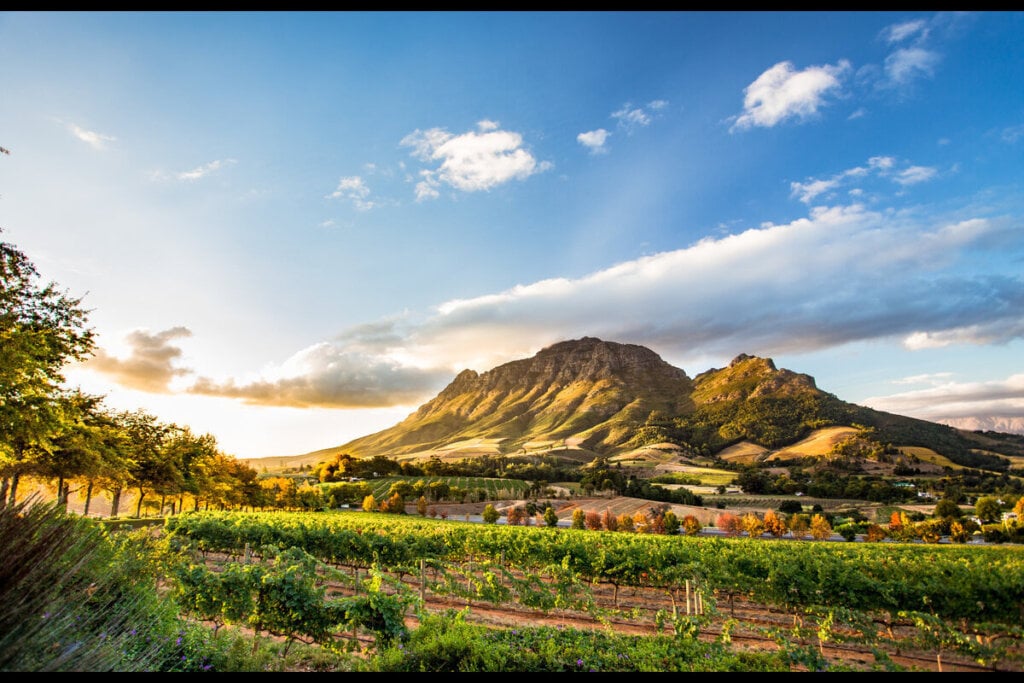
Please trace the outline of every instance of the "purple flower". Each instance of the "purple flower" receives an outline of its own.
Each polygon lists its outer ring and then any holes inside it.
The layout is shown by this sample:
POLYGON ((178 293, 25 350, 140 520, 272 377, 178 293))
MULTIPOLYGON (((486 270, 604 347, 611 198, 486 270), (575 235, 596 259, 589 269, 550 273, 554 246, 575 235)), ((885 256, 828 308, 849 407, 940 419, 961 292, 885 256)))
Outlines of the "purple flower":
POLYGON ((577 663, 577 667, 582 667, 584 663, 582 659, 578 659, 576 665, 577 663))
POLYGON ((179 636, 176 641, 176 645, 180 646, 182 643, 182 638, 179 636))

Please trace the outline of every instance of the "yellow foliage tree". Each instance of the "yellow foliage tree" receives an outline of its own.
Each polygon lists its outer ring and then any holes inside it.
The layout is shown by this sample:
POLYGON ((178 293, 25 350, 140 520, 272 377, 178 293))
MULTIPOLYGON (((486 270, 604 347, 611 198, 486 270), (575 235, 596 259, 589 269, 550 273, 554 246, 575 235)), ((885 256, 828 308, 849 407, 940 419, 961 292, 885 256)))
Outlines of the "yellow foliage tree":
POLYGON ((810 532, 812 537, 817 540, 825 540, 831 537, 832 533, 832 527, 826 518, 820 514, 816 514, 811 518, 810 525, 810 532))
POLYGON ((698 534, 702 530, 702 526, 699 520, 693 515, 686 515, 682 521, 682 527, 685 534, 692 536, 698 534))
POLYGON ((362 508, 364 511, 371 512, 375 511, 377 508, 377 503, 375 498, 371 493, 363 499, 362 508))
POLYGON ((761 536, 765 529, 764 522, 753 512, 744 514, 741 520, 743 530, 747 533, 750 538, 757 538, 761 536))
POLYGON ((774 511, 768 510, 765 514, 763 519, 764 529, 774 537, 778 538, 784 535, 787 531, 787 527, 784 520, 777 515, 774 511))
POLYGON ((625 513, 623 513, 616 518, 617 528, 618 531, 630 532, 634 532, 634 524, 633 517, 625 513))

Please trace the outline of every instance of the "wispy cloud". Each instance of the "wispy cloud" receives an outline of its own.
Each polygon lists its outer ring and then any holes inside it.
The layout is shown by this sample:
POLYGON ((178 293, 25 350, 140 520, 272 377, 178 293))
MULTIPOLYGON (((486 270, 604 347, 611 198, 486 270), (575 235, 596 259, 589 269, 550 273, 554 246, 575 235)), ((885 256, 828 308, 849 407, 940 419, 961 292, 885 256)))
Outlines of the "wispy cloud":
POLYGON ((754 127, 771 127, 791 119, 803 121, 813 117, 826 102, 827 96, 841 89, 841 80, 850 69, 849 61, 842 60, 835 65, 814 66, 798 71, 790 61, 780 62, 764 72, 744 90, 744 111, 736 119, 730 130, 742 130, 754 127))
POLYGON ((183 355, 182 349, 172 341, 193 336, 189 329, 179 326, 155 333, 139 329, 128 334, 125 339, 129 349, 129 355, 125 358, 114 356, 101 347, 96 350, 94 356, 84 363, 85 368, 107 375, 120 385, 130 388, 153 393, 167 393, 171 391, 169 384, 176 377, 187 375, 192 371, 174 365, 183 355))
POLYGON ((927 35, 927 21, 923 19, 918 19, 890 25, 884 28, 881 33, 882 39, 889 43, 898 43, 916 35, 918 36, 927 35))
POLYGON ((371 191, 364 181, 360 176, 349 176, 340 178, 337 188, 325 198, 334 199, 341 199, 351 202, 354 207, 361 211, 367 211, 380 205, 369 199, 371 191))
POLYGON ((669 103, 665 100, 658 99, 647 104, 638 106, 631 103, 625 103, 622 107, 611 114, 611 118, 616 120, 618 128, 630 135, 640 128, 647 127, 661 111, 667 107, 669 103))
MULTIPOLYGON (((829 197, 834 191, 856 179, 865 179, 871 176, 886 177, 902 186, 906 186, 928 181, 937 175, 936 168, 916 165, 907 167, 898 171, 894 170, 897 163, 893 157, 885 156, 876 156, 868 159, 866 165, 854 167, 840 172, 826 179, 809 178, 804 181, 791 181, 791 196, 797 198, 804 203, 809 204, 822 196, 829 197)), ((859 188, 854 188, 848 191, 856 196, 864 192, 859 188)))
POLYGON ((581 133, 577 135, 577 141, 585 147, 593 154, 602 154, 607 152, 606 141, 611 134, 603 128, 581 133))
POLYGON ((107 143, 116 141, 116 137, 93 131, 84 129, 74 123, 67 123, 67 128, 76 138, 86 143, 97 150, 102 150, 106 148, 107 143))
POLYGON ((941 372, 939 373, 928 373, 919 375, 909 376, 893 380, 892 383, 897 384, 936 384, 946 382, 953 374, 949 372, 941 372))
POLYGON ((424 162, 438 162, 435 168, 421 170, 415 190, 417 201, 439 197, 441 185, 446 185, 462 192, 486 191, 512 180, 522 180, 553 167, 550 162, 538 161, 524 145, 522 136, 516 132, 500 130, 499 123, 489 120, 483 120, 478 123, 478 130, 455 135, 442 128, 434 128, 423 131, 418 129, 401 140, 401 146, 412 147, 412 156, 424 162))
POLYGON ((932 77, 936 67, 941 60, 940 55, 936 52, 917 47, 898 49, 886 57, 884 68, 885 74, 890 84, 896 86, 902 86, 922 77, 932 77))
POLYGON ((237 163, 235 159, 228 158, 228 159, 215 160, 189 170, 180 172, 174 174, 176 179, 183 181, 195 181, 207 176, 218 171, 227 166, 237 163))
POLYGON ((1003 141, 1011 144, 1015 143, 1023 137, 1024 137, 1024 124, 1010 127, 1004 128, 1001 135, 1003 141))

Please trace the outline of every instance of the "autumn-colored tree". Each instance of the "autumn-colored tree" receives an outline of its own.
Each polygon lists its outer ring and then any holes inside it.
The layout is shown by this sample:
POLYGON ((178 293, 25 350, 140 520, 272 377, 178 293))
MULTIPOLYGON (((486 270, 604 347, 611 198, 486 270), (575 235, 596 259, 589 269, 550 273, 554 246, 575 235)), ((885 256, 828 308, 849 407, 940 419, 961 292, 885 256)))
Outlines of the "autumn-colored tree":
POLYGON ((960 521, 953 521, 950 525, 950 539, 956 543, 967 543, 971 538, 971 534, 960 521))
POLYGON ((682 521, 682 528, 684 533, 689 536, 693 536, 699 533, 702 529, 702 525, 698 519, 693 515, 685 515, 682 521))
POLYGON ((765 529, 764 522, 754 513, 750 512, 743 515, 741 519, 742 528, 747 533, 750 538, 757 538, 761 536, 765 529))
POLYGON ((650 528, 651 524, 650 519, 646 513, 642 511, 638 511, 632 516, 633 530, 637 533, 651 533, 650 528))
POLYGON ((601 519, 603 528, 608 531, 617 531, 618 529, 617 517, 607 509, 603 512, 601 519))
POLYGON ((632 532, 635 530, 633 517, 628 514, 624 513, 616 517, 617 529, 618 531, 627 532, 632 532))
POLYGON ((1017 514, 1019 522, 1024 516, 1024 496, 1023 496, 1017 500, 1013 508, 1013 512, 1017 514))
POLYGON ((603 523, 600 514, 595 511, 589 511, 584 516, 584 524, 587 529, 596 531, 600 531, 603 527, 603 523))
POLYGON ((363 499, 362 508, 364 511, 371 512, 376 511, 377 507, 377 502, 375 498, 371 493, 363 499))
POLYGON ((871 524, 867 526, 866 535, 866 540, 869 542, 879 542, 885 539, 888 535, 886 530, 883 526, 876 524, 871 524))
POLYGON ((719 515, 716 521, 716 526, 729 536, 738 536, 743 530, 741 519, 737 515, 727 512, 719 515))
POLYGON ((783 536, 787 531, 787 527, 784 520, 772 510, 768 510, 764 516, 763 522, 765 531, 777 538, 783 536))
POLYGON ((648 522, 647 533, 656 534, 665 534, 665 526, 664 519, 665 511, 660 510, 649 515, 648 522))
POLYGON ((790 532, 795 539, 802 539, 806 538, 809 532, 810 521, 808 515, 801 513, 794 513, 789 516, 787 522, 790 532))
POLYGON ((506 516, 506 523, 511 526, 518 525, 523 525, 526 518, 525 509, 519 506, 516 506, 509 509, 506 516))
POLYGON ((898 510, 894 510, 890 515, 889 528, 890 531, 898 531, 902 529, 908 521, 906 514, 898 510))
POLYGON ((813 538, 817 540, 826 540, 830 538, 832 534, 832 527, 826 518, 820 514, 816 514, 811 518, 810 527, 810 533, 813 538))
POLYGON ((547 527, 552 528, 557 527, 558 522, 558 518, 553 508, 549 506, 546 509, 542 517, 543 521, 547 527))
POLYGON ((427 513, 428 505, 427 501, 424 495, 420 495, 420 496, 417 500, 417 512, 420 516, 425 517, 427 513))

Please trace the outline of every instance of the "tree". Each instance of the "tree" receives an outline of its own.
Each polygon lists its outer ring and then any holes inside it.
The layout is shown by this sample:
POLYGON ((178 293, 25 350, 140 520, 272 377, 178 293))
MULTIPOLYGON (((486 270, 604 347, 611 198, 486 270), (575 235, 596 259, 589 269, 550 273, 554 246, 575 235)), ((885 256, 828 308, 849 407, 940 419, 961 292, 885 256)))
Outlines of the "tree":
MULTIPOLYGON (((602 530, 603 526, 601 515, 595 511, 589 511, 584 514, 582 510, 578 509, 578 511, 583 522, 583 527, 589 530, 596 531, 602 530)), ((574 510, 574 523, 576 518, 576 513, 574 510)))
POLYGON ((662 516, 662 523, 665 535, 678 535, 680 528, 680 521, 675 513, 671 510, 666 510, 662 516))
POLYGON ((932 516, 936 518, 959 518, 963 516, 963 512, 957 503, 949 499, 941 499, 936 505, 933 511, 932 516))
POLYGON ((616 519, 617 530, 624 532, 632 532, 635 530, 634 519, 632 516, 626 513, 621 513, 616 519))
POLYGON ((60 389, 64 381, 63 369, 67 363, 85 359, 94 349, 94 332, 86 326, 88 313, 81 307, 81 300, 59 290, 54 283, 40 285, 38 271, 25 254, 7 242, 0 242, 0 505, 15 501, 19 479, 25 472, 25 460, 31 448, 47 445, 48 439, 58 433, 61 425, 59 399, 60 389))
POLYGON ((500 514, 492 503, 488 503, 485 507, 482 513, 482 518, 485 523, 490 524, 494 524, 498 521, 500 514))
MULTIPOLYGON (((421 517, 425 517, 427 513, 428 504, 424 495, 420 495, 416 502, 417 512, 421 517)), ((493 505, 489 507, 493 509, 493 505)), ((486 515, 486 508, 485 513, 486 515)))
POLYGON ((557 527, 558 522, 558 518, 553 508, 549 506, 546 509, 543 515, 544 522, 548 527, 552 528, 557 527))
POLYGON ((787 520, 787 525, 794 538, 799 539, 804 539, 808 535, 810 526, 810 521, 807 515, 802 513, 793 513, 787 520))
POLYGON ((757 538, 761 536, 765 530, 765 524, 756 514, 751 512, 743 515, 741 519, 742 527, 747 533, 750 538, 757 538))
POLYGON ((699 534, 702 529, 702 525, 695 515, 685 515, 682 521, 682 528, 685 534, 689 536, 693 536, 699 534))
POLYGON ((377 503, 375 498, 373 494, 368 494, 363 500, 362 505, 362 509, 367 512, 374 512, 377 508, 377 503))
POLYGON ((508 510, 506 517, 506 521, 507 525, 521 525, 525 523, 526 517, 526 512, 523 506, 515 506, 508 510))
POLYGON ((739 517, 731 513, 726 512, 719 515, 716 521, 716 526, 729 536, 736 536, 743 530, 741 521, 739 517))
POLYGON ((993 496, 982 496, 976 501, 975 508, 975 512, 978 518, 984 523, 993 523, 1001 520, 1002 509, 998 499, 993 496))
POLYGON ((616 517, 607 507, 601 516, 601 523, 605 530, 610 531, 614 531, 618 530, 618 522, 616 517))
POLYGON ((812 537, 817 540, 826 540, 830 538, 832 534, 832 527, 826 518, 821 514, 816 514, 812 516, 810 524, 810 532, 812 537))
POLYGON ((784 520, 777 515, 774 511, 769 510, 765 512, 763 522, 765 531, 777 538, 782 536, 788 531, 784 520))
POLYGON ((586 523, 587 512, 585 514, 582 508, 577 508, 573 510, 570 528, 579 530, 589 528, 586 523))

